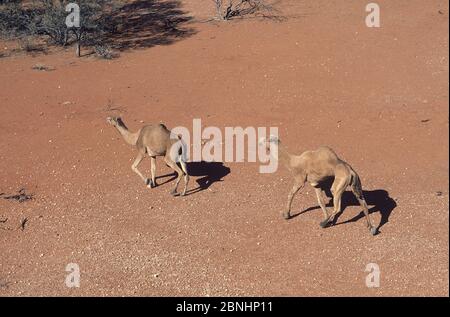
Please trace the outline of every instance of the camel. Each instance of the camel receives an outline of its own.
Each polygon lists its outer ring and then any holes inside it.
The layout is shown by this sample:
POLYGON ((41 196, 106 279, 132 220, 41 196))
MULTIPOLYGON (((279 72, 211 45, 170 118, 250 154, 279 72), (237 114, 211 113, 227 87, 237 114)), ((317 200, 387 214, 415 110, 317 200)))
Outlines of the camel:
POLYGON ((278 151, 278 157, 275 157, 292 172, 294 179, 294 184, 288 196, 287 210, 282 213, 285 219, 289 219, 291 210, 292 201, 297 192, 304 187, 305 183, 309 183, 315 190, 319 205, 323 211, 324 219, 319 225, 324 228, 333 223, 334 216, 341 211, 341 198, 344 191, 349 186, 363 209, 366 219, 368 227, 372 235, 376 234, 377 228, 373 226, 370 217, 367 204, 363 195, 362 187, 360 179, 358 175, 350 165, 339 158, 331 148, 324 146, 312 151, 307 151, 299 155, 291 155, 277 137, 271 135, 268 139, 264 138, 260 140, 260 144, 265 146, 266 151, 271 151, 271 146, 276 146, 278 151), (323 186, 325 180, 335 177, 331 189, 333 196, 334 211, 329 215, 324 202, 323 195, 324 195, 323 186))
POLYGON ((156 157, 160 156, 164 157, 165 164, 177 172, 178 176, 174 187, 170 194, 174 196, 178 196, 177 189, 180 181, 183 176, 185 185, 181 196, 185 196, 189 180, 186 164, 186 146, 180 135, 175 135, 170 132, 164 124, 155 124, 146 125, 134 133, 130 132, 120 117, 108 117, 107 122, 117 129, 122 136, 125 142, 137 148, 138 154, 132 166, 132 170, 140 177, 149 188, 153 188, 157 186, 155 177, 156 167, 156 157), (138 169, 138 166, 144 158, 147 153, 150 157, 151 161, 151 179, 145 178, 138 169), (177 160, 180 164, 181 168, 176 164, 177 160))

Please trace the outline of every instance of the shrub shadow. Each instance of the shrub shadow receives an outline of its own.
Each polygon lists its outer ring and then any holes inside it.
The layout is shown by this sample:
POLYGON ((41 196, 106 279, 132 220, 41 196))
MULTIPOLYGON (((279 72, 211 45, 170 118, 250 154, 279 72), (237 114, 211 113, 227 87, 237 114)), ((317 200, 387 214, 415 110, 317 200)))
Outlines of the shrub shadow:
POLYGON ((196 33, 194 29, 187 25, 194 19, 181 9, 182 5, 181 0, 137 0, 124 5, 105 18, 110 26, 110 30, 103 40, 104 43, 119 51, 123 51, 131 49, 147 48, 159 45, 168 45, 182 39, 190 36, 196 33))

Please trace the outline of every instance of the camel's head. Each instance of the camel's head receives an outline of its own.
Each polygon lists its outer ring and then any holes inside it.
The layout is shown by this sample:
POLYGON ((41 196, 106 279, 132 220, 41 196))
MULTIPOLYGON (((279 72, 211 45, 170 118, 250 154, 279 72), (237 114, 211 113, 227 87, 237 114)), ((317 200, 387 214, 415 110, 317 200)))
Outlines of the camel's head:
POLYGON ((122 119, 119 117, 107 117, 106 121, 110 124, 115 127, 118 126, 122 126, 124 125, 122 119))
POLYGON ((280 141, 278 137, 279 136, 271 135, 268 138, 264 137, 260 138, 258 143, 259 145, 264 147, 266 151, 266 152, 270 152, 270 150, 271 146, 280 144, 280 141))

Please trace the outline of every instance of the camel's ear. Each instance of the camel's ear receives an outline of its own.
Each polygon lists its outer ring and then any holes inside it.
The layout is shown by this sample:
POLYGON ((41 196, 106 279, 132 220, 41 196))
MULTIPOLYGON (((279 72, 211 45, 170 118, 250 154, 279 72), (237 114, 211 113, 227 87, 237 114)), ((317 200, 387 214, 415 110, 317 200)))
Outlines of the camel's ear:
POLYGON ((179 140, 181 140, 182 139, 182 135, 180 134, 177 135, 179 140))
POLYGON ((263 145, 266 143, 266 138, 265 137, 261 137, 258 142, 258 144, 262 146, 263 145))
POLYGON ((280 141, 278 137, 279 136, 271 135, 270 134, 269 141, 269 142, 277 144, 281 143, 280 142, 280 141))

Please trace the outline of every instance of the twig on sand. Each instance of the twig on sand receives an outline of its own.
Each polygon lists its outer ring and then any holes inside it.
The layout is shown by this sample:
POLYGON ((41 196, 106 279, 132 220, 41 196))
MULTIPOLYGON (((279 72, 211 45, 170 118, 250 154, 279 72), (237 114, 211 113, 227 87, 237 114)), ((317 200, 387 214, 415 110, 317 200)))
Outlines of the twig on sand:
POLYGON ((25 189, 23 188, 21 189, 20 189, 18 194, 14 195, 7 196, 3 196, 4 193, 0 194, 1 197, 2 195, 4 199, 12 200, 16 200, 20 202, 24 202, 25 201, 30 200, 34 197, 33 196, 32 194, 27 194, 25 189))
POLYGON ((24 229, 25 231, 25 227, 28 221, 28 218, 24 218, 21 222, 21 226, 20 226, 23 232, 24 229))

